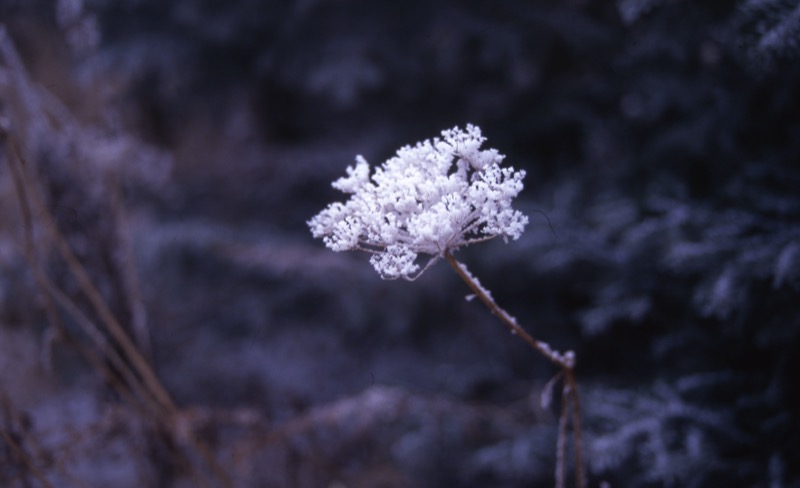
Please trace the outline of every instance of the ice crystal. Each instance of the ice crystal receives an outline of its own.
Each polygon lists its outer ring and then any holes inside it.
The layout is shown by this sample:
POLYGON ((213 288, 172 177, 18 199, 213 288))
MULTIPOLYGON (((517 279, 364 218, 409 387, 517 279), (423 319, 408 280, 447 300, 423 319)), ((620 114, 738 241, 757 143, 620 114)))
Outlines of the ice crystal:
POLYGON ((523 188, 524 171, 500 166, 504 158, 496 149, 480 149, 485 140, 478 126, 467 125, 465 130, 455 128, 443 131, 441 137, 400 148, 396 155, 371 172, 369 165, 362 156, 357 156, 355 166, 347 167, 347 175, 334 182, 333 187, 352 196, 347 202, 331 204, 308 222, 312 233, 334 251, 361 250, 373 253, 371 263, 382 277, 414 279, 421 273, 417 260, 420 253, 432 256, 430 264, 445 253, 465 245, 498 237, 518 239, 528 221, 527 217, 511 207, 511 202, 523 188))

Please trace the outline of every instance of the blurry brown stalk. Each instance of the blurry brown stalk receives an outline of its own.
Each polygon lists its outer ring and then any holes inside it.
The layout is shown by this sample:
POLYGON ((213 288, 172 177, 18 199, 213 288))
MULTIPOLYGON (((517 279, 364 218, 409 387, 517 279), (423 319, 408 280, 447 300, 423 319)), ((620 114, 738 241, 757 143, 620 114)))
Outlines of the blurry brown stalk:
MULTIPOLYGON (((53 486, 48 480, 42 471, 38 468, 36 463, 27 452, 25 446, 21 445, 22 440, 26 440, 21 435, 25 429, 25 422, 16 410, 4 391, 0 390, 0 405, 2 408, 1 412, 4 418, 4 426, 0 426, 0 437, 10 449, 12 460, 14 456, 36 480, 45 488, 53 488, 53 486)), ((33 446, 34 453, 39 458, 43 457, 38 446, 33 446)))
MULTIPOLYGON (((23 221, 26 259, 44 298, 47 316, 59 335, 77 349, 84 357, 121 396, 124 400, 147 418, 154 418, 176 447, 187 441, 200 456, 204 463, 225 486, 233 486, 232 481, 210 452, 181 421, 180 412, 147 360, 128 335, 117 319, 60 231, 52 215, 32 182, 16 144, 5 128, 0 127, 0 141, 7 147, 6 157, 19 203, 23 221), (44 228, 100 321, 99 328, 76 303, 58 288, 43 270, 40 264, 34 232, 34 214, 38 216, 44 228), (93 343, 94 348, 88 348, 72 337, 60 319, 56 303, 71 316, 93 343), (117 374, 109 367, 109 362, 113 367, 117 374)), ((181 463, 186 464, 198 485, 208 486, 207 478, 201 471, 192 468, 191 456, 175 452, 182 458, 181 463)))
POLYGON ((573 441, 575 472, 575 483, 578 488, 585 488, 586 484, 583 462, 581 430, 580 423, 580 405, 577 384, 574 373, 575 359, 574 354, 570 351, 563 354, 551 349, 549 345, 534 338, 517 324, 516 320, 503 309, 497 305, 491 295, 468 270, 447 251, 444 257, 474 293, 501 321, 511 332, 543 355, 561 369, 559 375, 563 381, 561 413, 560 413, 557 445, 556 482, 556 488, 564 488, 566 477, 566 433, 570 407, 572 412, 573 441))

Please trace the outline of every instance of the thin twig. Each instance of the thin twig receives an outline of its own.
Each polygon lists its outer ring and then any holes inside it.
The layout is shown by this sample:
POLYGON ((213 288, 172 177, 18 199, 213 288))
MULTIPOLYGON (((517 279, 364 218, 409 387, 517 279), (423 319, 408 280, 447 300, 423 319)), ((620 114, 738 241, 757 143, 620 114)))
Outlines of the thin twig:
POLYGON ((517 324, 516 320, 496 303, 488 290, 483 287, 477 279, 469 273, 465 266, 453 257, 451 253, 445 252, 444 257, 460 277, 493 314, 497 316, 510 331, 543 355, 560 368, 563 375, 564 384, 562 394, 562 409, 559 421, 559 432, 557 445, 556 487, 563 488, 565 480, 564 466, 565 460, 566 430, 569 419, 569 408, 572 407, 572 424, 574 435, 575 469, 575 483, 578 488, 585 488, 585 476, 583 464, 580 425, 580 415, 577 385, 574 374, 575 356, 572 351, 561 353, 552 349, 548 344, 536 339, 517 324))
POLYGON ((574 450, 574 460, 576 468, 576 487, 583 488, 586 486, 586 478, 585 465, 583 459, 581 419, 580 418, 580 404, 577 381, 572 370, 570 370, 565 380, 565 388, 569 388, 569 395, 572 405, 573 444, 574 450))
MULTIPOLYGON (((21 441, 17 442, 12 433, 10 438, 14 440, 12 447, 21 456, 26 457, 31 463, 26 463, 26 467, 34 466, 32 459, 40 459, 43 465, 50 466, 54 466, 55 471, 62 476, 64 480, 68 480, 71 486, 79 488, 88 488, 88 485, 81 480, 70 474, 66 468, 60 460, 54 459, 49 455, 53 452, 52 448, 46 451, 41 444, 32 430, 25 427, 24 415, 16 406, 9 397, 5 389, 0 388, 0 401, 3 405, 3 409, 9 418, 6 422, 10 425, 15 424, 19 427, 20 433, 25 433, 24 437, 20 436, 21 441), (22 440, 31 452, 28 456, 23 448, 22 440)), ((48 486, 44 472, 40 470, 38 478, 43 486, 48 486)))
POLYGON ((566 463, 567 431, 569 403, 566 387, 562 392, 561 411, 558 424, 558 433, 556 455, 556 470, 555 472, 556 488, 564 488, 566 481, 566 463))
MULTIPOLYGON (((4 128, 0 127, 0 138, 9 149, 8 165, 11 169, 12 175, 25 222, 26 232, 26 256, 30 262, 39 285, 45 290, 48 302, 55 297, 78 321, 95 341, 97 346, 117 367, 130 384, 126 387, 119 382, 98 357, 82 347, 84 356, 116 386, 118 390, 134 406, 129 388, 137 390, 139 399, 151 412, 165 430, 175 436, 175 421, 179 415, 178 409, 162 384, 115 317, 61 233, 50 213, 28 179, 17 147, 4 128), (35 205, 47 229, 72 273, 100 317, 102 322, 130 360, 143 384, 141 388, 137 378, 113 348, 107 345, 103 337, 89 319, 47 279, 37 263, 33 241, 31 202, 35 205)), ((196 438, 193 432, 183 432, 182 438, 191 444, 206 464, 226 487, 234 486, 232 480, 215 458, 210 450, 196 438)), ((205 480, 191 469, 191 473, 200 485, 206 485, 205 480)))
POLYGON ((500 318, 503 324, 509 329, 512 334, 516 335, 546 357, 553 363, 562 368, 571 369, 574 364, 574 355, 570 350, 563 354, 552 349, 548 344, 536 339, 518 325, 515 319, 503 309, 499 307, 486 289, 469 272, 463 264, 458 261, 448 252, 445 252, 444 257, 462 279, 472 290, 479 299, 489 308, 492 313, 500 318))
POLYGON ((61 234, 55 221, 28 176, 15 143, 3 128, 0 135, 9 149, 8 164, 11 168, 23 210, 31 216, 33 207, 44 222, 44 226, 82 290, 113 338, 122 349, 156 400, 166 412, 173 413, 176 409, 171 397, 146 360, 120 324, 93 283, 86 270, 70 246, 61 234))
POLYGON ((25 466, 44 487, 52 488, 53 486, 46 478, 42 472, 36 467, 22 448, 16 441, 11 434, 4 429, 0 429, 0 434, 6 443, 10 446, 20 459, 25 466))
POLYGON ((16 174, 25 193, 30 202, 42 220, 46 229, 50 235, 71 272, 108 331, 130 361, 156 400, 167 413, 174 413, 176 408, 170 396, 152 369, 118 321, 98 290, 93 283, 87 272, 59 230, 55 221, 27 175, 15 143, 10 138, 6 138, 11 154, 9 159, 10 165, 16 167, 16 174))
POLYGON ((561 368, 571 368, 574 360, 574 355, 569 351, 563 354, 553 350, 548 343, 535 339, 516 323, 518 322, 496 303, 489 292, 480 283, 475 277, 470 274, 466 267, 457 260, 448 252, 444 256, 447 261, 481 301, 489 308, 493 314, 497 316, 510 331, 538 351, 548 359, 561 368))
MULTIPOLYGON (((11 432, 6 428, 0 427, 0 435, 8 446, 13 450, 28 470, 45 488, 52 488, 53 486, 47 479, 43 472, 35 465, 33 461, 11 432)), ((4 391, 0 389, 0 399, 7 414, 12 417, 16 417, 13 406, 4 391)))
MULTIPOLYGON (((84 329, 88 336, 93 339, 97 348, 103 352, 104 356, 111 360, 128 382, 131 387, 135 387, 138 382, 128 366, 124 363, 116 352, 110 347, 102 334, 77 306, 58 289, 47 276, 42 269, 37 258, 36 248, 33 232, 33 220, 29 202, 29 194, 26 190, 22 173, 25 170, 18 165, 19 161, 13 143, 6 138, 6 134, 3 130, 0 137, 8 142, 12 153, 7 165, 11 170, 12 178, 19 203, 23 221, 24 245, 26 259, 35 279, 45 298, 46 310, 50 323, 57 327, 60 333, 66 338, 72 339, 60 319, 53 302, 54 299, 71 314, 84 329)), ((125 395, 126 388, 118 383, 99 357, 81 346, 77 350, 99 371, 115 386, 119 393, 125 395)), ((144 401, 146 396, 140 392, 140 399, 144 401)), ((73 345, 78 345, 76 340, 73 345)))

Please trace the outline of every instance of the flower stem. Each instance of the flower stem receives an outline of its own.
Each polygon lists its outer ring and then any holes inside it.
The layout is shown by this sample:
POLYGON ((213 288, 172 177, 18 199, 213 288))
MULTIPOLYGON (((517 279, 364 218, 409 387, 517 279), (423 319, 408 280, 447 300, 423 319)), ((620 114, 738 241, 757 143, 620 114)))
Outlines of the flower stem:
POLYGON ((488 290, 484 288, 476 278, 470 274, 466 267, 452 256, 450 252, 445 252, 444 257, 460 277, 474 293, 501 321, 511 332, 547 358, 562 370, 564 381, 562 398, 563 402, 561 417, 559 421, 559 437, 557 445, 558 456, 556 473, 563 473, 557 476, 557 487, 564 487, 563 470, 563 451, 566 440, 565 430, 568 419, 568 407, 572 406, 572 423, 574 439, 575 484, 579 488, 585 488, 585 476, 582 453, 582 440, 580 427, 579 396, 574 373, 575 355, 571 350, 561 353, 552 349, 547 343, 537 340, 517 324, 516 320, 496 303, 488 290))
POLYGON ((517 324, 516 320, 503 309, 496 304, 491 295, 479 282, 476 278, 472 276, 463 264, 458 261, 449 253, 445 253, 444 257, 462 279, 472 290, 475 294, 502 322, 513 334, 518 336, 525 342, 538 351, 559 367, 571 370, 574 366, 574 354, 571 350, 563 354, 552 349, 548 344, 538 340, 533 337, 517 324))

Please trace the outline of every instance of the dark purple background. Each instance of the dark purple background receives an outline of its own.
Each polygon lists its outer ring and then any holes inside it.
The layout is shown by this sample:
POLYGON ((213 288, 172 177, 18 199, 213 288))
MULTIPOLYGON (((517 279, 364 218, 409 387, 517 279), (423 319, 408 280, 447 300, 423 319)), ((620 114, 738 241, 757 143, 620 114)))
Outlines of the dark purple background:
MULTIPOLYGON (((514 338, 478 303, 463 300, 468 290, 443 262, 414 283, 381 281, 362 254, 335 254, 310 237, 305 221, 340 195, 329 186, 360 153, 377 165, 399 149, 455 125, 477 124, 510 164, 529 173, 517 206, 531 217, 520 241, 479 245, 458 254, 496 298, 533 335, 577 354, 591 486, 797 486, 800 480, 797 384, 800 287, 800 74, 798 67, 800 14, 790 2, 620 0, 616 2, 561 1, 295 1, 86 0, 82 15, 96 20, 99 45, 67 47, 70 26, 57 19, 51 2, 3 2, 0 13, 34 77, 54 93, 86 124, 115 128, 172 157, 166 178, 123 181, 157 369, 180 405, 255 409, 273 422, 286 422, 316 408, 370 393, 414 406, 408 412, 376 421, 355 438, 343 428, 321 439, 288 442, 300 475, 240 475, 243 486, 326 486, 337 480, 368 486, 552 486, 556 409, 531 408, 554 369, 514 338)), ((19 271, 0 280, 4 328, 44 321, 33 298, 18 290, 19 271)), ((73 209, 77 223, 91 214, 76 196, 73 209)), ((255 465, 266 471, 289 462, 280 457, 255 465)), ((63 190, 81 193, 77 182, 63 190)))

